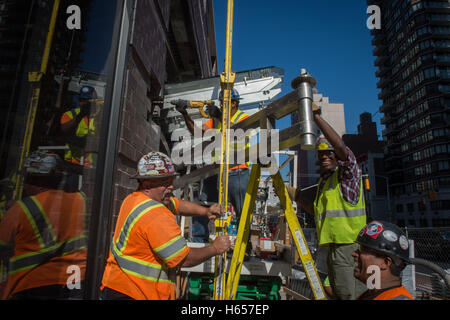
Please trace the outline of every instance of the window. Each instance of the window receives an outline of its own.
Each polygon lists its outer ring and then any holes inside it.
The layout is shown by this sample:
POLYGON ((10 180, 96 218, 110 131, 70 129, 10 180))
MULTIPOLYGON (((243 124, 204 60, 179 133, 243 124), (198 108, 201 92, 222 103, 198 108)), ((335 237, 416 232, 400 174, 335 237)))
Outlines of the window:
POLYGON ((397 213, 401 213, 403 212, 404 208, 403 204, 397 204, 396 207, 396 211, 397 213))
POLYGON ((408 203, 407 206, 407 210, 409 213, 414 212, 414 203, 408 203))
POLYGON ((449 162, 447 161, 439 161, 438 164, 438 171, 444 171, 449 170, 449 162))

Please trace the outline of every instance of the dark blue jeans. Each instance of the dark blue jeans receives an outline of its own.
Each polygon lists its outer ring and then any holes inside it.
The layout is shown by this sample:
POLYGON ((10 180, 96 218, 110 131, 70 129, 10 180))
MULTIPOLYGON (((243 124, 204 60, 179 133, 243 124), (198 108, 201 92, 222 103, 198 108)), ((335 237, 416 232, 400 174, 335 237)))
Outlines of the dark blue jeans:
MULTIPOLYGON (((235 210, 238 224, 240 219, 247 189, 250 174, 248 169, 241 169, 237 170, 229 171, 228 190, 228 198, 235 210)), ((199 199, 201 201, 218 202, 218 191, 220 182, 217 175, 204 179, 203 187, 199 199)), ((202 217, 193 217, 193 241, 207 243, 209 236, 209 228, 208 230, 209 219, 202 217)))

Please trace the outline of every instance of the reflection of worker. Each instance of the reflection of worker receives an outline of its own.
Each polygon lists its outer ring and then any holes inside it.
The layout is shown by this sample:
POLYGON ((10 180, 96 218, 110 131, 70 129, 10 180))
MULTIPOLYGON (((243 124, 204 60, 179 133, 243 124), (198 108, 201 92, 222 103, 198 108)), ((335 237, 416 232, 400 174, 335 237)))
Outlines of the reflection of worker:
POLYGON ((3 262, 3 269, 2 280, 0 284, 0 295, 2 299, 56 299, 81 298, 81 290, 77 289, 83 281, 86 263, 86 240, 84 231, 85 199, 84 195, 80 193, 68 193, 60 188, 63 179, 62 160, 55 154, 44 152, 36 152, 26 159, 24 166, 25 173, 24 188, 27 198, 16 202, 6 213, 0 224, 0 256, 3 262), (68 280, 72 271, 68 272, 69 266, 74 266, 74 282, 68 280), (68 282, 75 287, 72 290, 66 286, 68 282))
POLYGON ((337 299, 351 300, 366 288, 353 277, 354 262, 351 255, 357 246, 354 242, 360 230, 366 223, 366 219, 364 197, 362 189, 361 172, 353 152, 347 147, 339 136, 327 122, 321 117, 319 108, 314 108, 314 118, 315 122, 324 135, 317 140, 318 157, 321 173, 317 188, 310 189, 306 192, 301 192, 292 188, 288 188, 289 193, 307 213, 314 214, 318 239, 320 246, 328 246, 328 253, 327 262, 329 279, 333 292, 337 299), (316 191, 315 197, 310 191, 316 191))
MULTIPOLYGON (((238 222, 241 215, 246 192, 249 181, 249 162, 229 168, 228 191, 229 199, 235 210, 238 222)), ((205 201, 216 202, 218 198, 218 191, 219 177, 216 175, 209 178, 205 179, 200 197, 200 201, 205 201)), ((249 117, 249 115, 239 109, 239 104, 240 96, 237 90, 233 89, 231 93, 231 103, 230 108, 231 122, 231 126, 240 122, 249 117)), ((212 129, 222 130, 222 110, 215 106, 209 106, 208 109, 211 119, 202 125, 202 133, 212 129)), ((208 224, 208 220, 200 218, 193 219, 193 229, 194 241, 199 242, 207 242, 209 237, 208 224)), ((194 122, 190 117, 186 110, 186 103, 181 101, 177 105, 177 109, 184 117, 187 127, 192 134, 194 134, 194 122)), ((240 151, 249 146, 249 142, 243 145, 234 145, 234 151, 240 151)), ((223 105, 223 90, 219 95, 219 99, 223 105)), ((216 159, 219 155, 213 155, 216 159)))
POLYGON ((174 268, 195 266, 216 255, 224 253, 231 245, 228 236, 218 236, 211 245, 201 248, 189 248, 182 236, 174 214, 190 216, 200 215, 212 220, 222 214, 220 208, 216 205, 206 208, 190 202, 177 199, 172 196, 175 171, 170 158, 160 152, 151 152, 140 159, 138 166, 138 173, 135 177, 139 183, 139 189, 130 195, 123 201, 118 218, 111 248, 111 253, 108 259, 102 282, 102 298, 114 300, 134 299, 139 300, 174 300, 174 268))
POLYGON ((65 112, 61 118, 61 131, 70 138, 68 145, 70 149, 66 151, 65 160, 77 164, 83 164, 86 166, 92 166, 95 161, 93 152, 85 154, 84 149, 86 142, 86 138, 89 136, 94 136, 96 133, 96 118, 100 111, 99 105, 96 103, 97 94, 94 88, 90 86, 84 86, 80 88, 79 103, 75 108, 65 112))
POLYGON ((364 227, 359 234, 356 241, 360 246, 353 254, 356 265, 354 272, 354 276, 362 282, 367 283, 375 271, 375 277, 379 276, 378 288, 376 279, 372 283, 373 289, 368 290, 356 299, 359 300, 415 300, 402 284, 401 277, 401 272, 409 262, 409 243, 407 238, 399 227, 393 224, 382 221, 373 221, 364 227), (378 273, 374 269, 379 270, 378 273))

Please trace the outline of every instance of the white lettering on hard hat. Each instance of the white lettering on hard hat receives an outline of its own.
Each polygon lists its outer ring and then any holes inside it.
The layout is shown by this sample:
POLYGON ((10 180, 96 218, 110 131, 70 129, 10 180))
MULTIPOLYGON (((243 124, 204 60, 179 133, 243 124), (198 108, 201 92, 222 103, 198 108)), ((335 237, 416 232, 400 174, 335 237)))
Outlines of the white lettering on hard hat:
POLYGON ((367 20, 367 28, 371 30, 376 29, 378 30, 381 29, 381 11, 379 6, 375 5, 370 5, 367 9, 366 13, 371 15, 367 20))
POLYGON ((66 13, 72 15, 67 18, 66 25, 69 30, 75 30, 73 29, 80 30, 81 28, 81 10, 79 6, 77 5, 72 5, 67 8, 66 13))

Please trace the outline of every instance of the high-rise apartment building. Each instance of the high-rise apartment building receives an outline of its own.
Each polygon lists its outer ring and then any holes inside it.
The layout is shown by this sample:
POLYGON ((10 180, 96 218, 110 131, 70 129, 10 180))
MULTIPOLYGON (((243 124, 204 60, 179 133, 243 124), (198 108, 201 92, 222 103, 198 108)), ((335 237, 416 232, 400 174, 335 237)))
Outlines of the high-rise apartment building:
POLYGON ((367 5, 378 5, 381 10, 381 29, 372 31, 374 49, 373 53, 377 57, 375 63, 378 68, 376 75, 379 79, 377 86, 381 91, 378 98, 383 101, 380 110, 385 115, 380 122, 386 126, 382 136, 386 142, 385 155, 385 169, 388 176, 394 215, 393 220, 400 225, 423 227, 450 226, 450 1, 440 1, 388 0, 376 1, 368 0, 367 5))

